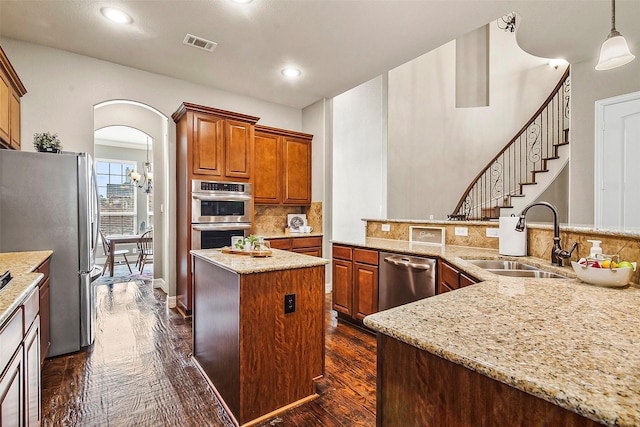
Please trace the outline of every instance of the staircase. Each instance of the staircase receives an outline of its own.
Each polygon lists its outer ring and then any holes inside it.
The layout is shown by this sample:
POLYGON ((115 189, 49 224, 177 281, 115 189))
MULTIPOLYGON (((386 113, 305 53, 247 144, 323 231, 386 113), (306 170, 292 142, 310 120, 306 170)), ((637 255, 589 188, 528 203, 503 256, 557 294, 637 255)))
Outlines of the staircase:
POLYGON ((524 206, 533 201, 550 185, 568 161, 570 97, 569 66, 559 82, 538 110, 502 150, 490 161, 465 190, 449 219, 456 220, 490 220, 521 211, 524 206))

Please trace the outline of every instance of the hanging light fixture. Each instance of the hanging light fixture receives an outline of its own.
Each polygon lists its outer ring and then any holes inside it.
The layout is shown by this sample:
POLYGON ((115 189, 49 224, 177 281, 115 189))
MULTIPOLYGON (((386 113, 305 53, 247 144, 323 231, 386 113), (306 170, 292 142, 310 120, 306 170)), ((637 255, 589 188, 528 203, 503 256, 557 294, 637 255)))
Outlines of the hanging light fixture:
POLYGON ((625 38, 615 29, 615 0, 612 0, 611 32, 602 45, 598 64, 596 65, 595 69, 599 71, 612 69, 626 64, 632 61, 636 57, 630 52, 625 38))
POLYGON ((130 176, 132 183, 142 190, 147 194, 150 194, 152 191, 152 182, 153 178, 151 161, 150 163, 149 158, 149 138, 147 135, 146 160, 143 164, 143 173, 141 174, 135 171, 130 172, 130 176))

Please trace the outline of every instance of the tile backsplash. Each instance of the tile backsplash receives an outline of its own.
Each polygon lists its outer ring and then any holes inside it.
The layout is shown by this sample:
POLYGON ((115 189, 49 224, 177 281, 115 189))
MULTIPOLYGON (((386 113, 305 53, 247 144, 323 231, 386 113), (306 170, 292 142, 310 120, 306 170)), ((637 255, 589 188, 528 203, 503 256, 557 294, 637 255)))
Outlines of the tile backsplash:
POLYGON ((306 214, 308 226, 313 227, 313 232, 322 232, 322 202, 312 202, 310 206, 302 206, 256 205, 254 211, 254 233, 259 234, 273 234, 282 233, 287 223, 287 214, 306 214))

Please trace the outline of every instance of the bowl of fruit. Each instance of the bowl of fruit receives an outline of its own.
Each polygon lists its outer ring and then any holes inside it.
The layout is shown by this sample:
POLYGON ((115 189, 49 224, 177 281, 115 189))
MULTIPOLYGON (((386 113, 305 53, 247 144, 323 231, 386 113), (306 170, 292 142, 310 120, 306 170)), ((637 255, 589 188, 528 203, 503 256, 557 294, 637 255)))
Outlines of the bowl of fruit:
POLYGON ((599 255, 595 257, 582 258, 577 262, 572 261, 572 266, 579 279, 585 282, 593 285, 611 287, 623 287, 628 285, 632 275, 636 268, 636 262, 631 262, 624 260, 620 260, 618 255, 599 255))

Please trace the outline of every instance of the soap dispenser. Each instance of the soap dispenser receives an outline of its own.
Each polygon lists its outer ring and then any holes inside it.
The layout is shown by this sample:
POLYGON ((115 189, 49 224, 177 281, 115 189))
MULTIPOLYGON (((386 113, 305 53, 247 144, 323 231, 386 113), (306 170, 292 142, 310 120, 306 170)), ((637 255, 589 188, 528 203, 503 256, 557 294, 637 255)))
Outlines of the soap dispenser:
POLYGON ((601 241, 599 240, 586 240, 591 243, 592 243, 592 246, 590 250, 590 254, 589 257, 594 258, 602 258, 602 248, 600 247, 601 241))

